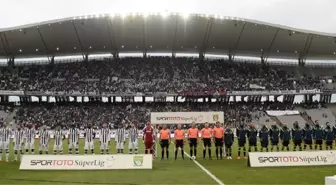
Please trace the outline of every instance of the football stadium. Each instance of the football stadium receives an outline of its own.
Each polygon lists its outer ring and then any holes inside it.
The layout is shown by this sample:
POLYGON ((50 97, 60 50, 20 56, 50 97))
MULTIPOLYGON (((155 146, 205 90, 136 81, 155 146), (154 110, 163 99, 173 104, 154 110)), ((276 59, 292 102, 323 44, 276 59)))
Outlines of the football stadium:
POLYGON ((336 168, 336 82, 336 34, 299 29, 250 19, 212 14, 192 14, 165 11, 98 14, 88 14, 0 29, 0 184, 212 184, 336 184, 335 172, 336 168))

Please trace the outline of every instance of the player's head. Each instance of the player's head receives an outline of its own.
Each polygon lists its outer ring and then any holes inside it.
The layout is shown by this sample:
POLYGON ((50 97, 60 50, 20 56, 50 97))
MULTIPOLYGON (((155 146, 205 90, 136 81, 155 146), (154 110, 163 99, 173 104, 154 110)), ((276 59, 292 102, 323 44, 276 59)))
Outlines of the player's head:
POLYGON ((92 126, 91 124, 87 124, 89 125, 87 126, 89 129, 93 127, 92 126))
POLYGON ((196 124, 193 120, 192 124, 192 128, 196 128, 196 124))
POLYGON ((123 128, 123 126, 124 125, 120 124, 119 123, 118 128, 123 128))
POLYGON ((285 122, 283 125, 284 130, 285 129, 287 129, 287 124, 285 122))
POLYGON ((17 125, 17 129, 20 130, 21 130, 21 125, 17 125))
POLYGON ((240 124, 240 128, 243 129, 244 128, 244 124, 240 124))
POLYGON ((276 129, 277 127, 274 123, 272 126, 272 129, 276 129))
POLYGON ((182 128, 182 125, 180 124, 178 124, 177 128, 180 129, 182 128))
POLYGON ((329 122, 326 122, 326 129, 330 129, 331 128, 329 122))
POLYGON ((294 128, 299 128, 298 122, 294 122, 293 126, 294 124, 294 128))
POLYGON ((167 125, 164 124, 162 127, 163 129, 167 129, 167 125))
POLYGON ((320 127, 319 123, 317 123, 314 125, 318 128, 320 128, 320 127))
POLYGON ((146 124, 147 126, 151 126, 151 122, 148 120, 146 124))
POLYGON ((56 130, 59 131, 61 130, 61 128, 58 124, 58 126, 56 126, 56 130))
POLYGON ((249 126, 251 127, 249 128, 253 128, 251 129, 255 128, 255 126, 252 122, 249 126))
POLYGON ((208 122, 205 122, 205 128, 208 128, 209 126, 208 122))
POLYGON ((107 128, 107 124, 105 122, 103 125, 103 128, 107 128))
POLYGON ((137 125, 138 124, 134 121, 133 120, 132 127, 136 127, 137 125))
POLYGON ((218 120, 216 123, 216 127, 219 128, 220 126, 220 122, 218 120))
POLYGON ((47 126, 45 124, 43 127, 42 125, 42 130, 45 131, 47 130, 47 126))

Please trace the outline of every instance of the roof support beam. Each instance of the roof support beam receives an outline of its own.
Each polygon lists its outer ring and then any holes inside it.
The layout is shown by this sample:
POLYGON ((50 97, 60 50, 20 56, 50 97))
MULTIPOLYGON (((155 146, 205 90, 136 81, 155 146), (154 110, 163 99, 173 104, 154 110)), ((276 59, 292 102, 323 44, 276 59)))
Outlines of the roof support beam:
POLYGON ((269 59, 269 55, 275 40, 276 40, 277 36, 279 32, 280 28, 277 28, 275 35, 274 35, 272 40, 267 50, 266 55, 262 56, 265 63, 267 63, 268 57, 269 59))
MULTIPOLYGON (((1 43, 4 49, 7 60, 8 63, 10 59, 10 56, 8 55, 10 55, 7 49, 7 47, 2 35, 2 33, 0 33, 0 35, 1 43)), ((5 34, 4 32, 3 34, 5 34)))
POLYGON ((175 59, 176 53, 176 42, 177 38, 178 24, 178 16, 175 16, 175 26, 174 37, 172 45, 172 58, 175 59))
POLYGON ((84 49, 80 38, 76 27, 74 21, 71 21, 73 25, 74 31, 75 29, 76 36, 80 45, 81 49, 81 51, 83 59, 84 61, 86 58, 86 54, 84 53, 84 49))
POLYGON ((199 56, 203 56, 199 58, 201 59, 199 60, 203 60, 204 58, 205 53, 207 48, 209 39, 210 37, 212 26, 214 20, 213 18, 209 18, 207 25, 205 34, 203 39, 202 46, 200 48, 199 56))
POLYGON ((46 53, 49 63, 51 63, 51 59, 53 56, 53 55, 49 50, 44 39, 40 30, 38 26, 37 29, 37 30, 41 39, 46 50, 46 53))
POLYGON ((113 27, 113 23, 111 17, 108 17, 106 18, 108 27, 109 38, 111 50, 112 50, 112 54, 115 55, 118 53, 118 50, 116 46, 114 34, 113 27))
POLYGON ((306 42, 304 46, 303 52, 301 54, 300 52, 299 61, 299 65, 304 65, 306 60, 307 56, 309 53, 310 48, 313 41, 314 36, 311 34, 310 33, 307 37, 306 42))
POLYGON ((142 31, 142 36, 143 52, 143 57, 145 58, 147 55, 147 20, 144 16, 143 18, 143 22, 142 31))
POLYGON ((236 53, 237 48, 239 44, 241 37, 245 29, 246 23, 247 22, 243 22, 243 26, 241 30, 238 38, 234 46, 233 50, 230 50, 233 52, 229 55, 231 55, 232 60, 234 60, 236 53))

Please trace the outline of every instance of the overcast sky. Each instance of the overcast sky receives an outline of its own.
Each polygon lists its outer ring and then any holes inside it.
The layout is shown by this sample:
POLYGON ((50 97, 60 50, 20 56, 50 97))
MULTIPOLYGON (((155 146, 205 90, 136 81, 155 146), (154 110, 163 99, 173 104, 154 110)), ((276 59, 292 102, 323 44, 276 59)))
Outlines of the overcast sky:
POLYGON ((225 16, 232 16, 251 19, 298 28, 323 32, 336 33, 336 0, 89 0, 0 0, 0 28, 4 28, 43 21, 88 14, 111 13, 138 12, 162 12, 166 11, 173 12, 181 12, 210 14, 217 14, 225 16))

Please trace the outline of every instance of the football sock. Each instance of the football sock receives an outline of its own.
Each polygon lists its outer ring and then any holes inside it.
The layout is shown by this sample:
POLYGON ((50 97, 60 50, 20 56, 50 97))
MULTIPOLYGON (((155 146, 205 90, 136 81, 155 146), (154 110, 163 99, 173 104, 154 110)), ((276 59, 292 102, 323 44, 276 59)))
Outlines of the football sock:
POLYGON ((169 151, 170 150, 166 149, 166 154, 167 160, 169 157, 169 151))
POLYGON ((208 152, 209 158, 213 158, 211 156, 211 150, 212 149, 208 148, 208 152))
POLYGON ((120 153, 123 154, 123 149, 120 149, 120 153))
POLYGON ((10 159, 9 158, 9 149, 6 149, 6 160, 10 159))
POLYGON ((78 148, 76 148, 76 149, 76 153, 78 156, 79 152, 78 148))
POLYGON ((30 150, 26 149, 26 153, 30 152, 28 151, 30 150))
POLYGON ((246 148, 244 146, 243 151, 245 157, 246 155, 246 148))
POLYGON ((215 152, 216 154, 217 159, 219 155, 218 154, 218 148, 216 148, 215 152))
POLYGON ((190 157, 194 156, 193 155, 193 149, 190 149, 190 157))
POLYGON ((44 152, 48 155, 48 151, 44 152))
POLYGON ((57 153, 56 149, 55 151, 54 149, 54 155, 58 154, 57 153))
POLYGON ((164 157, 164 150, 162 149, 161 154, 162 158, 161 156, 162 160, 164 157))
POLYGON ((39 151, 39 154, 42 155, 42 151, 39 151))
POLYGON ((34 154, 34 149, 33 150, 32 148, 31 153, 34 154))
POLYGON ((94 154, 94 149, 91 149, 91 153, 94 154))
POLYGON ((183 160, 184 158, 184 151, 185 150, 181 149, 181 153, 183 160))
POLYGON ((178 152, 176 148, 175 153, 175 159, 177 159, 177 156, 178 152))
POLYGON ((87 152, 89 151, 85 150, 85 154, 89 153, 87 152))
POLYGON ((69 149, 69 154, 72 154, 72 149, 69 149))
POLYGON ((322 145, 320 145, 320 150, 322 150, 322 145))
POLYGON ((62 155, 63 154, 63 150, 61 150, 58 152, 62 155))
POLYGON ((148 149, 145 149, 145 154, 148 154, 148 149))
POLYGON ((16 149, 14 152, 14 159, 17 160, 17 153, 18 153, 16 149))
POLYGON ((238 151, 238 156, 240 156, 241 152, 241 148, 239 146, 238 151))
POLYGON ((194 155, 196 158, 197 154, 197 150, 198 149, 194 148, 194 155))
POLYGON ((138 149, 136 147, 135 152, 135 154, 138 154, 138 149))
POLYGON ((248 152, 251 152, 251 146, 249 146, 248 152))
POLYGON ((224 157, 223 156, 223 150, 221 146, 220 148, 220 158, 224 157))
POLYGON ((205 158, 206 153, 206 149, 203 149, 203 158, 205 158))
POLYGON ((23 150, 20 150, 20 154, 23 155, 23 150))
POLYGON ((131 148, 130 150, 129 148, 129 154, 132 154, 133 153, 131 148))

